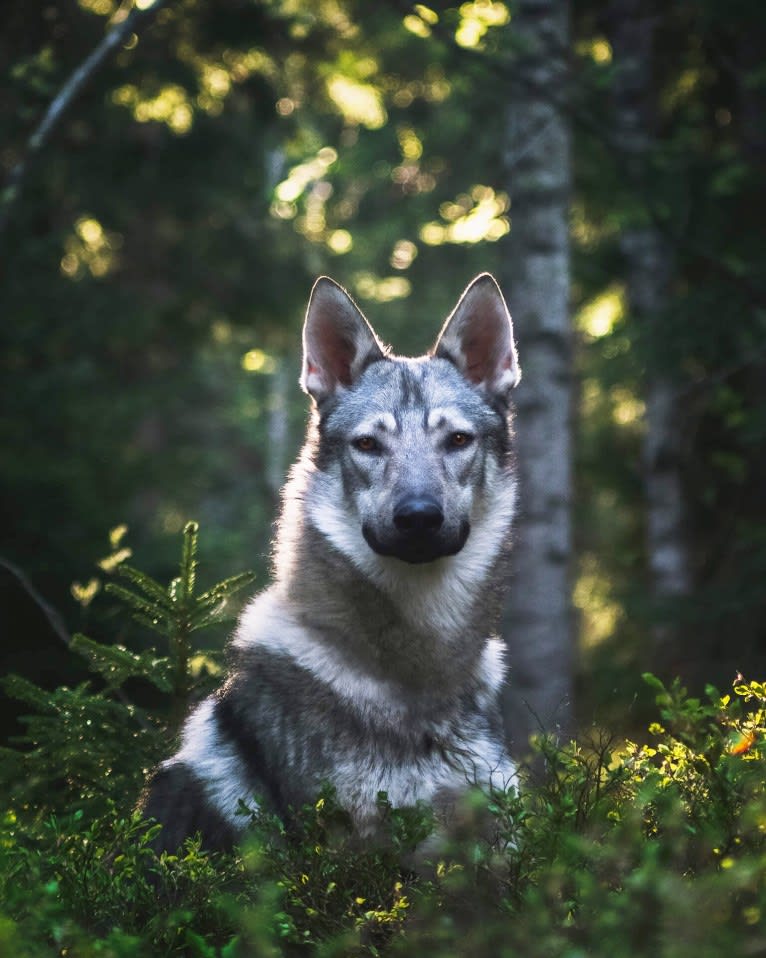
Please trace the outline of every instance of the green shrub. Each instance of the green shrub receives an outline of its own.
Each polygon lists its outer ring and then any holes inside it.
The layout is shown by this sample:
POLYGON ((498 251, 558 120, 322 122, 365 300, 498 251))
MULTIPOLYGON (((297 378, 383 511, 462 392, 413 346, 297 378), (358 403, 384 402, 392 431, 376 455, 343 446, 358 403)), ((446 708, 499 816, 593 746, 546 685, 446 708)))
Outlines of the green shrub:
POLYGON ((393 809, 381 794, 382 837, 374 843, 357 838, 329 788, 296 815, 291 829, 266 812, 241 811, 252 819, 247 839, 235 855, 209 854, 192 839, 175 855, 153 856, 146 844, 152 833, 131 811, 146 768, 167 749, 167 728, 173 729, 190 697, 201 694, 215 668, 212 654, 191 648, 191 632, 220 620, 233 593, 250 578, 238 577, 197 596, 194 586, 197 529, 191 524, 185 532, 181 574, 167 589, 123 564, 120 575, 131 585, 112 589, 162 640, 162 647, 138 653, 77 638, 73 650, 89 659, 94 682, 49 694, 18 678, 6 679, 5 688, 30 706, 26 735, 17 748, 3 750, 0 777, 5 806, 0 833, 0 956, 154 956, 405 955, 545 958, 756 955, 766 952, 766 795, 764 791, 766 684, 738 680, 728 695, 709 687, 704 700, 688 696, 678 681, 668 686, 647 675, 659 711, 647 744, 613 743, 605 734, 562 746, 543 736, 534 743, 540 775, 527 774, 520 789, 469 798, 463 827, 426 868, 410 871, 411 851, 432 829, 428 809, 393 809), (129 701, 124 686, 137 678, 153 684, 165 696, 159 715, 139 708, 129 701), (495 824, 491 843, 469 824, 489 815, 495 824))

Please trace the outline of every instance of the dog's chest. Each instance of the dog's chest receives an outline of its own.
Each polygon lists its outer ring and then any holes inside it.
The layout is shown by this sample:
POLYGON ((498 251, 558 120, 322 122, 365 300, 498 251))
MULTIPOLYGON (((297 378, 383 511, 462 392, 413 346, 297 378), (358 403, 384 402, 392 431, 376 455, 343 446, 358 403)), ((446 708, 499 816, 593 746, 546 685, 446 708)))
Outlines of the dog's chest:
POLYGON ((381 754, 376 748, 352 750, 336 767, 333 782, 341 805, 349 809, 359 824, 376 819, 380 793, 385 793, 389 802, 395 807, 410 807, 420 802, 436 807, 450 803, 473 786, 504 788, 513 777, 514 771, 501 741, 479 731, 470 732, 445 739, 425 736, 421 747, 406 754, 381 754))

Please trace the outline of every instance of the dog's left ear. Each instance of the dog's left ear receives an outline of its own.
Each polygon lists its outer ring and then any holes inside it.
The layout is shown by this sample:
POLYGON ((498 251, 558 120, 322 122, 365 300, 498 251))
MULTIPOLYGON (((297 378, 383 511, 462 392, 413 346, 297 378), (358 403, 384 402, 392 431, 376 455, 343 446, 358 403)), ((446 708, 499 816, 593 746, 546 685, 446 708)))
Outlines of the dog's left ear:
POLYGON ((510 401, 510 391, 520 382, 521 374, 514 341, 511 318, 498 284, 489 273, 483 273, 474 279, 464 292, 457 305, 444 324, 431 355, 450 360, 468 380, 505 404, 510 401))

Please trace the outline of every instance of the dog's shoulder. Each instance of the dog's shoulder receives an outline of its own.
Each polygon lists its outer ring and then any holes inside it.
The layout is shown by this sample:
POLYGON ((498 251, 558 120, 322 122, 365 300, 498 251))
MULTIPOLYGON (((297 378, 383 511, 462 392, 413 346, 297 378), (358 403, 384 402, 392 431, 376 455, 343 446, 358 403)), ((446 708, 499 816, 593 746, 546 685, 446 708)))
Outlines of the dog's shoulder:
POLYGON ((276 587, 272 586, 251 599, 242 612, 232 639, 231 648, 233 652, 261 649, 275 653, 289 654, 289 650, 296 642, 300 645, 304 639, 306 630, 294 612, 288 597, 284 596, 276 587))

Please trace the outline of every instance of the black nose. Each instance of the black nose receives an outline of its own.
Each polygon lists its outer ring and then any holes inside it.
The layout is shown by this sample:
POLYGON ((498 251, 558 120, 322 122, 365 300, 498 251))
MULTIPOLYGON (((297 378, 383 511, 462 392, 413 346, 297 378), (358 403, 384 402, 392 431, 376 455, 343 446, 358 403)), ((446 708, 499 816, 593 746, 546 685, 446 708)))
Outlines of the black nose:
POLYGON ((412 534, 434 532, 440 528, 444 519, 442 508, 436 500, 428 496, 408 496, 399 501, 394 510, 393 519, 396 527, 401 533, 412 534))

